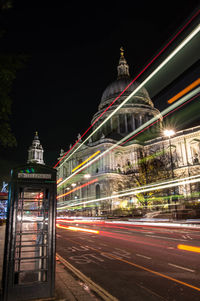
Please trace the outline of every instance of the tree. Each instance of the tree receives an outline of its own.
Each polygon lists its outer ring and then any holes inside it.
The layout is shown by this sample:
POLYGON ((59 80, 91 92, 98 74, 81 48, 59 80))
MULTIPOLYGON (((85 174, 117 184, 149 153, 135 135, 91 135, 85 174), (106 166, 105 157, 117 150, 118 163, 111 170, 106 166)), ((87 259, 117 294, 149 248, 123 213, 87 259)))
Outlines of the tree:
MULTIPOLYGON (((13 82, 16 76, 17 70, 23 66, 25 61, 27 57, 23 55, 19 54, 3 53, 1 51, 0 56, 0 145, 4 147, 12 147, 16 145, 16 140, 11 130, 10 120, 11 110, 11 106, 12 102, 10 96, 13 82)), ((0 0, 0 12, 11 7, 12 1, 4 0, 0 0)), ((2 37, 5 31, 1 30, 0 33, 0 37, 2 37)))
MULTIPOLYGON (((138 161, 138 170, 134 175, 134 181, 137 186, 141 187, 151 185, 149 184, 160 182, 170 177, 170 170, 169 172, 167 161, 168 163, 168 155, 164 150, 160 150, 150 155, 147 155, 144 151, 140 149, 139 152, 138 157, 140 158, 138 161)), ((153 202, 154 196, 159 196, 160 194, 160 190, 156 190, 152 191, 148 191, 139 193, 135 196, 138 198, 140 204, 144 206, 147 209, 149 205, 153 202)), ((163 191, 162 189, 162 195, 166 193, 168 193, 168 191, 163 191)))

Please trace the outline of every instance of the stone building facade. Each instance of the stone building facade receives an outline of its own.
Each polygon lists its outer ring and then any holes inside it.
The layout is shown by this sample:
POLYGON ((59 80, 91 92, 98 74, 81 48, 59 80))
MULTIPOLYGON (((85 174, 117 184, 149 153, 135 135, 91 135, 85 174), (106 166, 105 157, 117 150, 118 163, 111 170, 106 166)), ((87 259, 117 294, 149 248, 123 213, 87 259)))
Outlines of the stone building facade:
MULTIPOLYGON (((158 138, 143 140, 145 141, 131 140, 127 143, 118 145, 116 143, 155 116, 159 116, 160 112, 155 107, 146 89, 142 88, 105 123, 96 133, 63 164, 61 164, 57 167, 58 177, 62 181, 70 176, 75 168, 98 151, 102 153, 111 148, 113 149, 89 166, 80 173, 70 178, 64 183, 58 186, 58 195, 73 191, 59 199, 60 204, 70 204, 79 199, 86 211, 89 203, 88 201, 101 198, 103 200, 97 204, 91 202, 91 213, 98 214, 119 208, 124 203, 124 198, 114 198, 120 192, 138 185, 133 177, 138 176, 138 169, 141 158, 141 153, 147 157, 157 153, 156 158, 162 161, 164 152, 166 161, 164 164, 170 179, 172 176, 170 173, 173 167, 173 178, 179 178, 197 174, 200 172, 200 126, 177 132, 170 140, 162 135, 162 117, 155 127, 160 134, 158 138), (95 183, 84 186, 88 181, 88 177, 90 180, 96 179, 95 183), (83 186, 79 189, 72 189, 73 185, 77 187, 83 186), (169 153, 172 157, 170 162, 169 153), (169 165, 173 162, 173 166, 169 165)), ((122 48, 117 71, 118 75, 116 80, 109 85, 103 93, 97 112, 92 119, 91 124, 97 119, 99 120, 93 125, 93 131, 111 114, 138 85, 137 83, 131 84, 132 80, 129 73, 129 68, 122 48), (104 110, 113 103, 103 115, 104 110), (130 87, 126 88, 130 83, 130 87), (117 101, 113 102, 117 97, 117 101)), ((177 193, 185 195, 191 194, 191 189, 195 191, 199 187, 187 185, 179 187, 177 193)), ((133 197, 127 198, 137 205, 137 198, 133 197)), ((82 142, 80 139, 76 146, 77 148, 82 142)), ((60 159, 65 153, 61 150, 60 159)))

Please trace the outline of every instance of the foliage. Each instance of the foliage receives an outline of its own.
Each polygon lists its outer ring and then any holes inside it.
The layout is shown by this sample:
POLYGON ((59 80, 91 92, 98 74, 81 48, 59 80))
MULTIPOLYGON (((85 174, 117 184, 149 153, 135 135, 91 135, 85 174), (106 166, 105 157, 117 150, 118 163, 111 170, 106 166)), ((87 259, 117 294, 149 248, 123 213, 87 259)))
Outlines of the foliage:
POLYGON ((12 133, 10 124, 11 106, 12 102, 10 96, 13 82, 16 76, 16 74, 17 70, 23 66, 23 62, 25 59, 23 55, 18 55, 6 54, 0 53, 0 144, 4 147, 8 146, 9 147, 15 146, 16 144, 16 140, 13 134, 12 133))
POLYGON ((0 0, 0 10, 6 10, 12 8, 13 4, 12 6, 13 2, 12 0, 0 0))
MULTIPOLYGON (((138 157, 141 159, 138 161, 138 172, 134 174, 134 179, 136 183, 136 185, 140 187, 148 185, 154 183, 159 182, 170 177, 170 172, 168 169, 167 165, 168 159, 168 155, 164 150, 160 150, 160 151, 151 155, 147 155, 144 151, 140 150, 139 151, 138 157)), ((138 198, 140 204, 141 204, 146 207, 152 203, 151 198, 153 201, 152 196, 155 196, 155 193, 159 195, 160 191, 156 190, 152 191, 139 193, 135 196, 138 198)))
MULTIPOLYGON (((0 145, 4 147, 11 147, 16 146, 16 140, 11 130, 10 120, 11 110, 11 106, 12 102, 10 96, 14 79, 15 79, 17 70, 23 66, 27 58, 23 55, 4 53, 1 52, 0 55, 0 145)), ((12 2, 14 1, 8 0, 0 0, 0 12, 7 9, 12 7, 12 2)), ((0 34, 1 38, 5 33, 5 31, 1 29, 0 34)))

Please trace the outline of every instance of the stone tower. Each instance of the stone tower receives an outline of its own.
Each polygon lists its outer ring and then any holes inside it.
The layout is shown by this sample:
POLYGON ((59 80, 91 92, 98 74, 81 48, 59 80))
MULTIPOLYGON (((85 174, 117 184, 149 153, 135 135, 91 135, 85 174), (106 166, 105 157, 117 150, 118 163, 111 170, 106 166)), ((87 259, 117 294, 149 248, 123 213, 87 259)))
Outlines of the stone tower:
POLYGON ((29 148, 28 151, 28 159, 27 163, 31 163, 44 164, 43 155, 44 150, 43 149, 42 144, 41 146, 40 141, 38 135, 38 133, 36 130, 35 135, 32 144, 29 148))

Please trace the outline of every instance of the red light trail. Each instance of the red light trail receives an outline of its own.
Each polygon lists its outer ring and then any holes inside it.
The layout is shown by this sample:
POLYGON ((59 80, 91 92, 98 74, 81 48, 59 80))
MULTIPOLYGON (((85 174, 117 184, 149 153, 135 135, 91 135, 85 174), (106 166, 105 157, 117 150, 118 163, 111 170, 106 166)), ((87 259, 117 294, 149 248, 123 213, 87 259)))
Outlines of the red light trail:
POLYGON ((57 200, 58 199, 69 194, 82 188, 98 181, 98 179, 94 179, 90 181, 81 185, 82 186, 79 186, 63 194, 57 196, 57 200))
POLYGON ((79 138, 74 144, 61 158, 54 166, 53 168, 56 168, 57 166, 66 156, 76 145, 86 134, 94 125, 103 115, 123 94, 144 72, 162 53, 166 50, 169 46, 181 33, 198 15, 200 12, 200 10, 198 10, 186 23, 172 38, 158 53, 143 69, 127 86, 113 101, 100 115, 88 128, 79 138))
MULTIPOLYGON (((200 93, 199 93, 193 97, 184 103, 183 103, 179 106, 177 107, 173 110, 164 115, 163 118, 167 117, 168 116, 172 113, 174 112, 185 105, 186 104, 187 104, 193 100, 197 97, 200 96, 200 93)), ((152 126, 153 125, 157 123, 160 119, 158 119, 151 124, 146 127, 137 133, 133 135, 133 136, 129 138, 125 141, 120 144, 121 145, 122 145, 131 140, 139 134, 141 133, 152 126)))

